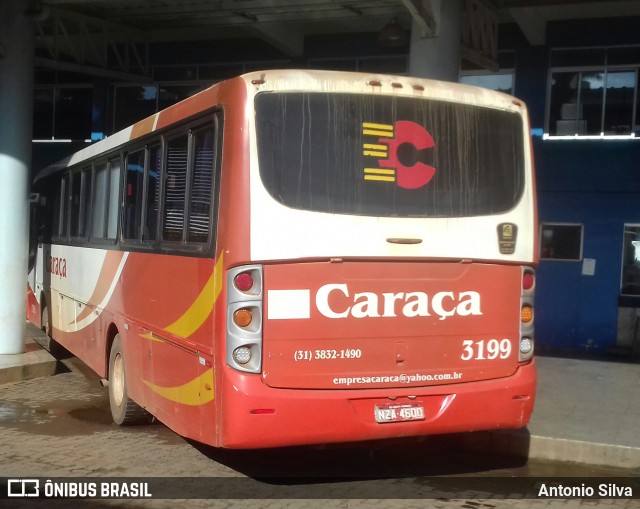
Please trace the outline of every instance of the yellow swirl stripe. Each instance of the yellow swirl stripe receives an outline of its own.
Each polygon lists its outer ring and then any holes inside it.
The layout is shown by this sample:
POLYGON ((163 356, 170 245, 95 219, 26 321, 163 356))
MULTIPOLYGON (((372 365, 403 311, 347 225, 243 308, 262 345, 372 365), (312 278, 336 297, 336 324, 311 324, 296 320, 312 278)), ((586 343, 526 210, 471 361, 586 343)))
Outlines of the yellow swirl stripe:
POLYGON ((173 323, 164 328, 164 330, 180 337, 186 338, 191 336, 204 322, 211 313, 222 289, 223 277, 223 255, 221 253, 209 279, 200 293, 194 302, 184 314, 173 323))
MULTIPOLYGON (((222 290, 223 278, 223 257, 222 252, 215 265, 213 272, 198 296, 186 312, 173 323, 164 328, 164 330, 181 337, 187 338, 200 328, 210 314, 222 290)), ((158 395, 171 401, 192 406, 201 405, 214 400, 213 382, 213 369, 208 369, 205 373, 182 385, 169 387, 160 386, 143 379, 145 385, 158 395)), ((140 334, 141 337, 151 341, 163 341, 150 333, 140 334)))
POLYGON ((167 399, 184 405, 195 406, 201 405, 209 402, 214 399, 213 383, 213 369, 207 369, 203 374, 188 382, 180 386, 168 387, 164 387, 153 384, 145 380, 144 383, 154 392, 167 399))

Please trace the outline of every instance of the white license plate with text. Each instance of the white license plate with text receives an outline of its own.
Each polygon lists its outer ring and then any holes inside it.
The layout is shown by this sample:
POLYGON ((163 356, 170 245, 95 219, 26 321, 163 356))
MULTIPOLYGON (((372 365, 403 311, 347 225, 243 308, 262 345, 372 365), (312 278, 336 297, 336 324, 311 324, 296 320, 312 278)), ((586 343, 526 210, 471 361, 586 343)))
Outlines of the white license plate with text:
POLYGON ((413 403, 403 404, 387 404, 377 405, 374 407, 374 411, 376 422, 381 423, 402 422, 409 421, 424 420, 425 418, 424 409, 422 403, 418 402, 413 403))

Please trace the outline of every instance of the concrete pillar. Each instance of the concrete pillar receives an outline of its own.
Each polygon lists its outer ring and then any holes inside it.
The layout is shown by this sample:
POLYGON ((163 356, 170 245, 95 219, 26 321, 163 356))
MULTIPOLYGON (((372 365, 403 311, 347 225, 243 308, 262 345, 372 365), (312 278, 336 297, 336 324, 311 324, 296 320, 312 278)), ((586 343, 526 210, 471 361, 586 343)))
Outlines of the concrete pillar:
POLYGON ((16 354, 24 352, 24 338, 28 257, 28 225, 33 93, 34 53, 34 24, 32 13, 27 12, 31 2, 27 0, 0 0, 0 354, 16 354))
POLYGON ((411 32, 411 41, 409 65, 409 74, 413 76, 440 80, 457 82, 459 78, 462 18, 464 0, 442 0, 438 2, 433 2, 434 6, 439 5, 436 9, 435 16, 437 24, 437 29, 435 37, 422 37, 421 29, 414 19, 411 32))

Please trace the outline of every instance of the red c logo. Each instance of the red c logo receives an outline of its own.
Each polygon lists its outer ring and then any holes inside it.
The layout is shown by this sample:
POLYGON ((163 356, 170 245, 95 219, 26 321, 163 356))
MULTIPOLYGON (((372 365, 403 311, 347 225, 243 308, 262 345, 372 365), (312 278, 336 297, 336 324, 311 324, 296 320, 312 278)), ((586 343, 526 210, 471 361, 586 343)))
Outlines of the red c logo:
POLYGON ((379 138, 380 143, 387 144, 389 148, 389 157, 385 160, 379 160, 379 166, 387 168, 393 168, 397 170, 397 186, 408 189, 415 189, 424 186, 432 179, 436 172, 435 168, 421 162, 417 162, 412 166, 406 166, 399 161, 398 156, 398 148, 403 144, 408 143, 414 146, 416 150, 421 150, 434 147, 435 143, 429 132, 421 126, 413 122, 407 121, 399 121, 395 123, 395 136, 390 139, 379 138))

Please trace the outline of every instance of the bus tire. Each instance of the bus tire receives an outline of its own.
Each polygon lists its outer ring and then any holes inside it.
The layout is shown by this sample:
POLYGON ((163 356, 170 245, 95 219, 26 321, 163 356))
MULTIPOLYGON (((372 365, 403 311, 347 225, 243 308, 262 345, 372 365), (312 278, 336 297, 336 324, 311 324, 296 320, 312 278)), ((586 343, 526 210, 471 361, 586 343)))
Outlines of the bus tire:
POLYGON ((119 425, 131 425, 149 422, 149 414, 129 397, 127 390, 127 384, 124 358, 124 354, 119 334, 116 334, 111 349, 109 359, 109 384, 108 384, 110 408, 114 422, 119 425))

